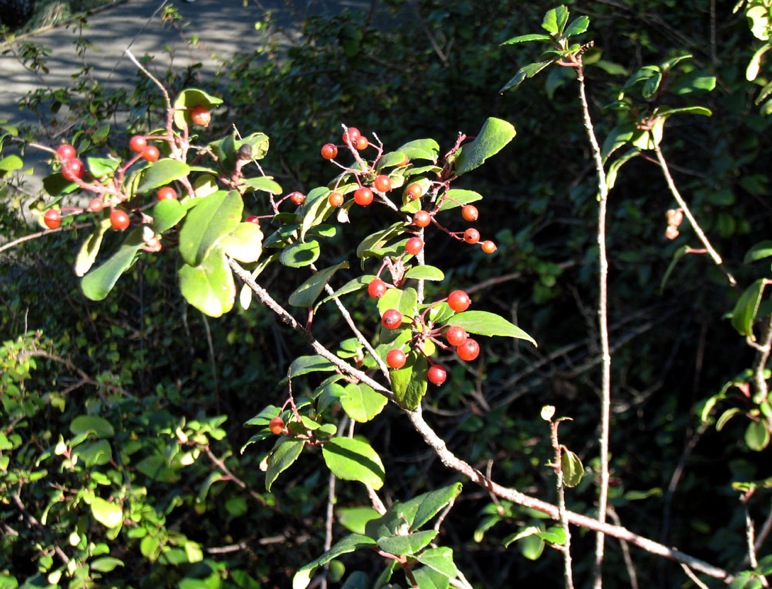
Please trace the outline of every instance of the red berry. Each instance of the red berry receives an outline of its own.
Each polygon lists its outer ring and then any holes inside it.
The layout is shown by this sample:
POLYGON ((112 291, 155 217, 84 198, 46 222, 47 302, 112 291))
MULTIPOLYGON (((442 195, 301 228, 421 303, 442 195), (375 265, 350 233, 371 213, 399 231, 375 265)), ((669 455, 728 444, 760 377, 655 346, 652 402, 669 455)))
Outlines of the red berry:
POLYGON ((323 145, 321 149, 321 155, 325 160, 329 160, 333 159, 337 157, 338 151, 337 147, 333 143, 328 143, 323 145))
POLYGON ((141 153, 147 146, 147 142, 145 137, 140 135, 135 135, 130 138, 129 143, 129 147, 131 151, 137 153, 141 153))
POLYGON ((343 133, 342 138, 343 142, 347 144, 351 144, 356 145, 356 143, 360 137, 360 131, 355 127, 350 127, 343 133))
POLYGON ((479 216, 479 211, 475 206, 471 205, 464 205, 461 212, 464 219, 469 222, 473 222, 477 220, 479 216))
POLYGON ((411 183, 406 189, 409 201, 416 200, 420 199, 423 194, 423 189, 419 183, 411 183))
POLYGON ((88 206, 88 211, 95 213, 102 211, 104 207, 104 200, 98 197, 91 200, 88 206))
POLYGON ((362 151, 368 147, 369 143, 368 139, 364 136, 360 136, 356 141, 355 146, 358 151, 362 151))
POLYGON ((470 306, 471 300, 468 294, 461 290, 455 290, 450 293, 448 297, 448 304, 453 311, 458 312, 463 312, 470 306))
POLYGON ((302 205, 306 199, 305 195, 299 192, 293 192, 288 195, 291 202, 296 205, 302 205))
POLYGON ((463 343, 468 337, 466 331, 462 327, 458 326, 449 326, 445 333, 445 337, 449 344, 453 346, 457 346, 463 343))
POLYGON ((211 119, 211 114, 208 108, 202 105, 196 105, 189 110, 190 118, 194 125, 205 127, 209 126, 211 119))
POLYGON ((160 151, 156 146, 152 145, 147 145, 140 154, 142 158, 149 162, 155 162, 159 159, 160 155, 160 151))
POLYGON ((359 205, 365 207, 369 205, 373 202, 374 195, 371 189, 366 187, 359 187, 354 193, 354 201, 359 205))
POLYGON ((413 237, 408 239, 405 245, 405 251, 412 255, 418 255, 422 250, 424 245, 422 240, 417 237, 413 237))
POLYGON ((259 224, 259 217, 255 215, 250 215, 245 218, 245 222, 257 224, 259 224))
POLYGON ((368 295, 372 298, 376 299, 382 297, 388 289, 388 287, 384 281, 378 278, 374 278, 368 285, 368 295))
POLYGON ((421 228, 424 228, 430 225, 431 221, 431 214, 427 211, 423 210, 419 210, 414 214, 413 219, 413 224, 421 228))
POLYGON ((496 245, 493 241, 487 240, 481 243, 481 248, 483 252, 487 254, 493 254, 497 249, 496 245))
POLYGON ((269 423, 269 428, 271 432, 275 435, 281 435, 285 428, 285 424, 283 419, 279 416, 278 416, 271 419, 269 423))
POLYGON ((479 356, 480 350, 479 344, 475 340, 468 338, 461 343, 461 344, 457 346, 456 351, 460 358, 465 361, 471 361, 475 359, 479 356))
POLYGON ((329 194, 328 201, 330 205, 335 208, 338 208, 342 206, 344 202, 344 195, 334 191, 329 194))
POLYGON ((378 175, 374 180, 373 184, 376 190, 382 193, 385 193, 391 190, 391 181, 388 175, 378 175))
POLYGON ((176 192, 172 187, 168 186, 164 186, 158 190, 157 195, 157 200, 176 200, 178 196, 176 192))
POLYGON ((128 214, 124 211, 120 209, 113 209, 110 214, 110 218, 111 226, 115 229, 121 231, 125 230, 130 224, 130 219, 128 214))
POLYGON ((390 309, 385 312, 382 318, 382 324, 385 328, 390 329, 396 329, 401 325, 402 321, 402 313, 395 309, 390 309))
POLYGON ((480 238, 480 234, 478 230, 474 228, 469 228, 465 230, 463 238, 466 243, 470 244, 474 244, 478 243, 480 238))
POLYGON ((400 349, 392 349, 387 353, 386 360, 388 366, 393 369, 397 369, 401 368, 406 364, 407 358, 406 354, 400 349))
POLYGON ((55 229, 61 226, 61 213, 59 209, 50 209, 44 213, 44 224, 50 229, 55 229))
POLYGON ((61 144, 56 151, 58 157, 60 161, 65 162, 69 160, 73 159, 77 157, 77 153, 75 149, 72 145, 68 144, 61 144))
POLYGON ((75 181, 77 179, 82 178, 85 172, 85 167, 83 163, 80 159, 74 158, 76 159, 70 159, 63 162, 61 170, 62 176, 67 180, 71 182, 75 181))
POLYGON ((445 381, 447 377, 447 371, 441 366, 435 364, 428 368, 427 376, 428 380, 433 384, 438 386, 442 385, 445 381))

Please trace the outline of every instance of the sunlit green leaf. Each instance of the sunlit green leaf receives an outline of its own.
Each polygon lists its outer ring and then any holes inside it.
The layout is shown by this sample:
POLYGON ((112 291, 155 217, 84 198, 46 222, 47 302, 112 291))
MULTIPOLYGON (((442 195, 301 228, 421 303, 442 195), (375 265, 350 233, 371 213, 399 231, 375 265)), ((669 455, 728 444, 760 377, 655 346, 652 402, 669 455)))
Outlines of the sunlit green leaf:
POLYGON ((289 438, 282 438, 274 449, 269 457, 265 483, 267 491, 270 491, 272 485, 280 474, 294 463, 300 455, 305 445, 305 441, 289 438))
POLYGON ((451 323, 463 328, 469 333, 487 336, 501 336, 527 340, 535 345, 537 345, 535 340, 529 335, 511 322, 496 314, 484 311, 464 311, 453 316, 451 323))
POLYGON ((330 440, 323 445, 322 452, 325 462, 332 473, 340 479, 358 481, 363 483, 377 490, 383 486, 385 475, 384 466, 378 454, 372 448, 369 443, 360 439, 338 437, 330 440))
POLYGON ((561 468, 563 476, 563 482, 566 487, 576 487, 581 481, 584 474, 584 467, 579 457, 573 452, 567 449, 563 449, 561 456, 561 468))
POLYGON ((194 266, 186 264, 182 265, 178 272, 181 293, 189 303, 207 315, 213 317, 218 317, 231 310, 235 301, 236 288, 232 273, 225 254, 218 248, 211 250, 201 264, 194 266))
POLYGON ((179 251, 186 263, 192 266, 198 266, 216 244, 227 235, 234 231, 241 221, 243 206, 241 195, 235 191, 219 191, 200 200, 188 214, 179 235, 179 251))
POLYGON ((132 231, 116 253, 102 264, 85 275, 81 281, 81 289, 86 297, 95 301, 103 300, 110 292, 121 275, 131 267, 139 250, 144 244, 141 230, 137 229, 132 231))
POLYGON ((516 136, 516 130, 512 124, 501 119, 493 118, 488 118, 473 141, 462 146, 455 163, 456 174, 461 175, 475 169, 506 146, 516 136))

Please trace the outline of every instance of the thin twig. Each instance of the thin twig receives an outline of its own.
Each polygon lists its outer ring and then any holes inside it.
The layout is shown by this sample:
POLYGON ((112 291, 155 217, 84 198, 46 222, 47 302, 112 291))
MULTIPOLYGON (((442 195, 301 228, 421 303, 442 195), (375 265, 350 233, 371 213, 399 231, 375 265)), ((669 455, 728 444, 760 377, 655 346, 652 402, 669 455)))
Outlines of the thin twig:
POLYGON ((713 247, 699 224, 693 215, 686 202, 678 190, 675 184, 662 151, 658 143, 655 143, 654 150, 666 181, 669 190, 681 209, 683 210, 684 214, 698 238, 715 264, 722 270, 731 286, 736 286, 736 281, 732 274, 725 268, 721 257, 713 247))
POLYGON ((689 566, 683 563, 680 563, 681 568, 682 568, 687 576, 701 589, 709 589, 709 587, 702 582, 690 568, 689 566))
MULTIPOLYGON (((630 589, 639 589, 636 570, 630 552, 628 543, 623 540, 619 540, 624 562, 630 579, 630 589)), ((608 506, 608 516, 617 526, 621 526, 621 521, 612 504, 608 506)))
MULTIPOLYGON (((598 502, 598 520, 601 524, 605 523, 608 502, 610 417, 611 399, 611 357, 609 341, 607 304, 608 298, 608 263, 606 247, 606 223, 608 188, 600 147, 595 134, 585 90, 582 58, 579 54, 578 59, 577 76, 585 130, 590 143, 597 174, 598 190, 598 221, 597 234, 599 270, 598 283, 599 287, 598 318, 602 360, 600 455, 600 463, 601 467, 598 502)), ((599 532, 596 536, 596 545, 594 569, 594 589, 602 588, 602 570, 605 539, 603 534, 599 532)))
MULTIPOLYGON (((498 484, 484 476, 481 472, 453 454, 448 448, 444 440, 438 436, 423 418, 420 406, 414 411, 402 410, 429 447, 433 449, 443 464, 468 478, 469 480, 503 499, 522 506, 535 509, 557 520, 559 516, 557 506, 498 484)), ((600 522, 596 519, 567 510, 568 523, 626 541, 652 554, 687 564, 692 568, 714 578, 730 583, 734 578, 729 572, 705 562, 636 534, 622 527, 600 522)), ((302 326, 280 305, 275 301, 265 289, 256 283, 250 273, 233 260, 229 260, 229 265, 233 270, 257 296, 259 301, 276 314, 281 320, 304 338, 314 351, 334 364, 341 372, 364 382, 394 402, 394 393, 361 371, 336 356, 315 339, 311 333, 302 326)))
POLYGON ((566 589, 573 589, 574 585, 573 582, 571 558, 571 537, 565 501, 565 491, 564 478, 562 468, 562 453, 563 449, 559 442, 558 435, 558 430, 560 421, 553 421, 549 419, 551 444, 554 451, 554 459, 553 468, 557 477, 556 485, 558 504, 559 520, 566 536, 563 546, 564 576, 565 585, 566 589))

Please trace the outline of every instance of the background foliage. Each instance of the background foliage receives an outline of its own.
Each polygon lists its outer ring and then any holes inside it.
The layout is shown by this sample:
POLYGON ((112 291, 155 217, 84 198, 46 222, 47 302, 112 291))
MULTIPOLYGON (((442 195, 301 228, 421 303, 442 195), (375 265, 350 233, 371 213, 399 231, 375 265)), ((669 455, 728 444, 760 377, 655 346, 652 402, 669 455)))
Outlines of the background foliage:
MULTIPOLYGON (((260 408, 283 399, 278 377, 305 347, 259 307, 211 321, 186 305, 176 289, 175 270, 162 256, 143 260, 102 304, 85 301, 70 270, 79 230, 46 236, 0 253, 0 385, 4 428, 0 434, 0 518, 3 522, 0 563, 7 585, 41 582, 75 586, 287 586, 292 572, 321 553, 327 477, 308 456, 287 472, 282 484, 266 494, 258 465, 268 446, 240 450, 252 432, 242 425, 260 408), (135 527, 110 539, 99 521, 111 514, 97 499, 114 491, 129 499, 135 527), (63 567, 57 548, 73 563, 63 567)), ((354 13, 308 18, 296 40, 267 18, 270 40, 226 62, 210 91, 224 98, 210 135, 217 138, 235 124, 244 132, 263 131, 272 139, 265 165, 286 190, 309 190, 330 172, 318 155, 320 145, 338 136, 341 122, 374 132, 389 146, 430 135, 449 150, 459 131, 473 133, 488 115, 513 121, 517 139, 473 180, 482 194, 480 231, 495 237, 500 249, 494 258, 439 245, 429 252, 473 295, 479 307, 509 316, 539 341, 539 348, 493 340, 472 373, 456 366, 447 385, 428 398, 426 410, 453 450, 493 474, 509 486, 551 496, 549 440, 538 410, 550 403, 574 421, 560 433, 590 467, 597 452, 598 354, 595 326, 595 185, 573 82, 559 69, 506 95, 496 92, 521 65, 537 57, 531 48, 499 46, 513 35, 536 31, 550 2, 388 1, 374 14, 354 13)), ((731 569, 744 568, 744 510, 734 483, 769 478, 767 454, 747 450, 742 418, 732 419, 720 433, 699 423, 699 405, 751 364, 752 353, 723 316, 734 307, 739 291, 726 288, 722 275, 700 256, 686 256, 661 289, 662 278, 679 247, 696 244, 688 229, 674 241, 664 240, 666 210, 673 206, 656 165, 642 158, 627 165, 610 197, 611 339, 614 350, 613 506, 626 527, 731 569)), ((587 57, 591 104, 602 135, 616 124, 610 105, 633 70, 687 52, 693 55, 693 67, 718 77, 717 90, 698 99, 713 110, 713 118, 685 117, 668 128, 666 150, 682 191, 744 288, 761 275, 759 266, 741 264, 748 248, 767 237, 769 122, 753 103, 764 80, 748 83, 744 71, 756 48, 742 13, 732 14, 732 4, 676 1, 575 2, 572 12, 591 16, 595 47, 587 57)), ((493 505, 486 493, 467 488, 444 526, 444 543, 456 547, 456 561, 476 587, 500 587, 525 582, 559 587, 557 551, 548 550, 534 563, 524 542, 504 550, 501 541, 537 516, 508 505, 493 505)), ((136 88, 115 95, 76 86, 55 98, 71 107, 65 114, 47 113, 46 121, 68 116, 79 152, 124 151, 128 134, 147 130, 163 106, 139 76, 136 88), (115 112, 132 114, 132 128, 106 127, 115 112)), ((456 481, 394 410, 362 429, 387 462, 392 502, 456 481)), ((14 180, 2 186, 1 232, 8 240, 30 232, 19 213, 24 194, 14 180)), ((640 585, 671 587, 682 585, 677 566, 634 552, 640 585)), ((610 541, 608 586, 629 584, 621 551, 610 541)), ((594 496, 591 476, 568 496, 571 509, 591 512, 594 496)), ((578 537, 574 548, 577 578, 589 578, 591 539, 578 537)), ((769 495, 762 484, 747 506, 757 520, 768 517, 769 495)), ((297 287, 269 268, 267 284, 273 292, 288 294, 297 287)), ((164 81, 172 92, 188 84, 190 72, 170 72, 164 81)), ((367 500, 343 486, 338 506, 360 505, 367 500)), ((330 264, 353 246, 341 239, 326 254, 330 264)), ((346 566, 377 572, 379 563, 361 558, 346 566)), ((21 129, 22 136, 50 144, 41 130, 21 129)))

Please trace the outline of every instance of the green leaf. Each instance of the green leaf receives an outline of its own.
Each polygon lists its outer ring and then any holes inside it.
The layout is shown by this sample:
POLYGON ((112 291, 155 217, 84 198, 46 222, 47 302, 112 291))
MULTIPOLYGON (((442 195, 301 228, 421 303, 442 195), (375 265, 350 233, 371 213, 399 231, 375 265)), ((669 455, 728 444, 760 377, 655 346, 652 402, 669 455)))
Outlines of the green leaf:
POLYGON ((248 222, 241 222, 233 232, 227 235, 220 241, 219 246, 224 252, 228 256, 244 263, 254 263, 259 259, 262 253, 262 246, 263 234, 258 224, 248 222))
POLYGON ((23 168, 23 160, 19 157, 15 155, 9 155, 0 159, 0 178, 9 172, 17 170, 23 168))
POLYGON ((431 543, 436 537, 438 533, 436 530, 427 530, 403 535, 396 535, 378 538, 376 543, 380 549, 387 553, 395 555, 413 555, 420 551, 431 543))
POLYGON ((120 526, 123 520, 123 511, 121 506, 107 501, 99 497, 94 497, 91 501, 90 507, 93 515, 96 520, 107 528, 114 528, 120 526))
POLYGON ((377 490, 383 486, 385 475, 384 467, 379 456, 372 448, 368 442, 359 439, 336 437, 324 444, 322 451, 325 462, 332 473, 340 479, 358 481, 363 483, 377 490))
POLYGON ((405 533, 419 529, 427 523, 438 513, 442 510, 461 493, 463 487, 461 483, 454 484, 422 494, 403 502, 396 502, 390 506, 386 513, 379 518, 368 523, 366 527, 366 534, 374 538, 405 533))
POLYGON ((194 205, 197 201, 192 199, 184 205, 179 200, 170 199, 160 201, 154 206, 152 212, 154 229, 158 233, 162 233, 178 224, 185 216, 190 206, 194 205))
POLYGON ((403 368, 390 371, 392 386, 396 402, 405 409, 412 410, 419 406, 421 400, 427 391, 428 385, 427 377, 428 367, 427 361, 424 355, 411 351, 408 355, 408 359, 406 364, 403 368))
POLYGON ((567 22, 569 14, 568 10, 564 4, 548 11, 545 15, 541 26, 553 36, 560 36, 562 34, 567 22))
POLYGON ((767 240, 756 244, 746 253, 743 262, 745 265, 768 257, 772 256, 772 241, 767 240))
POLYGON ((134 261, 137 253, 144 244, 141 230, 137 229, 132 231, 116 253, 101 265, 84 276, 81 281, 81 288, 85 296, 91 300, 98 301, 103 300, 112 289, 121 275, 130 268, 134 261))
POLYGON ((416 559, 426 566, 449 578, 455 578, 458 574, 458 570, 453 560, 453 550, 448 547, 437 547, 429 549, 416 556, 416 559))
POLYGON ((399 235, 404 231, 405 225, 403 222, 398 222, 382 230, 376 232, 363 239, 357 248, 356 253, 357 257, 361 259, 367 257, 369 253, 383 246, 388 241, 395 236, 399 235))
POLYGON ((586 32, 589 26, 590 21, 589 17, 585 16, 580 16, 569 24, 562 36, 566 38, 578 35, 586 32))
POLYGON ((536 346, 537 344, 533 338, 521 329, 509 321, 500 316, 493 313, 482 311, 464 311, 453 316, 450 322, 454 325, 462 327, 469 333, 487 336, 501 336, 527 340, 536 346))
POLYGON ((413 569, 413 576, 416 582, 416 586, 422 589, 449 589, 450 585, 450 581, 448 577, 428 567, 417 567, 413 569))
POLYGON ((723 428, 733 417, 742 413, 742 411, 737 407, 728 409, 721 414, 716 423, 716 430, 720 432, 723 428))
POLYGON ((400 151, 386 153, 377 161, 376 170, 379 171, 384 170, 385 168, 401 166, 403 165, 405 161, 409 159, 406 154, 400 151))
POLYGON ((164 158, 142 170, 140 183, 137 189, 138 193, 147 192, 153 189, 165 186, 180 178, 187 176, 191 172, 190 168, 185 162, 174 159, 164 158))
POLYGON ((292 589, 305 589, 310 583, 314 571, 319 567, 344 554, 350 553, 362 548, 371 548, 376 544, 375 540, 366 536, 356 534, 352 534, 345 537, 331 547, 331 549, 313 561, 305 565, 297 571, 293 578, 292 585, 292 589))
POLYGON ((192 266, 199 266, 215 245, 224 237, 234 231, 241 222, 243 203, 241 196, 235 191, 219 191, 199 200, 198 204, 189 212, 179 235, 179 251, 185 262, 192 266))
POLYGON ((74 435, 93 434, 99 438, 106 438, 113 437, 115 433, 113 426, 108 420, 98 416, 88 415, 81 415, 74 418, 70 424, 70 430, 74 435))
POLYGON ((274 195, 283 193, 282 187, 270 176, 260 176, 258 177, 244 179, 240 182, 254 190, 267 192, 274 195))
POLYGON ((754 335, 752 330, 752 326, 756 318, 764 288, 766 283, 766 279, 758 279, 753 283, 742 293, 735 306, 732 312, 731 322, 733 327, 742 335, 754 339, 754 335))
POLYGON ((371 521, 380 517, 379 513, 371 507, 365 506, 360 507, 342 508, 337 511, 337 522, 353 533, 358 534, 365 534, 366 524, 371 521))
POLYGON ((194 266, 186 264, 182 266, 178 272, 181 293, 189 303, 207 315, 213 317, 218 317, 231 310, 235 301, 236 289, 232 273, 225 255, 219 248, 212 249, 200 265, 194 266))
POLYGON ((512 124, 501 119, 493 118, 488 118, 472 142, 462 147, 455 163, 455 170, 458 175, 466 173, 477 168, 507 145, 516 136, 516 130, 512 124))
POLYGON ((165 456, 158 454, 153 454, 141 460, 136 465, 137 470, 152 480, 165 483, 173 483, 178 481, 180 476, 178 469, 172 468, 165 456))
POLYGON ((104 465, 109 463, 113 457, 111 446, 107 440, 96 440, 98 441, 84 443, 79 445, 74 449, 73 454, 78 456, 78 459, 83 462, 86 468, 90 468, 94 466, 104 465))
POLYGON ((409 269, 405 274, 406 278, 419 280, 440 281, 444 280, 445 276, 443 272, 439 268, 428 265, 421 265, 409 269))
POLYGON ((421 139, 411 141, 399 147, 396 151, 405 154, 411 161, 416 159, 427 160, 436 163, 439 153, 439 144, 433 139, 421 139))
POLYGON ((673 258, 668 267, 660 283, 660 295, 664 290, 667 282, 673 271, 680 260, 691 251, 689 246, 684 245, 676 250, 673 255, 673 258))
POLYGON ((745 442, 750 449, 754 451, 761 451, 769 445, 770 439, 770 433, 765 422, 763 421, 751 421, 745 432, 744 438, 745 442))
POLYGON ((563 449, 561 456, 561 468, 563 476, 563 482, 565 486, 570 488, 578 485, 582 480, 584 473, 584 468, 580 459, 575 453, 567 449, 563 449))
POLYGON ((110 226, 110 219, 103 219, 97 225, 94 231, 83 243, 77 255, 74 270, 76 276, 82 277, 90 270, 94 263, 99 252, 104 235, 110 226))
POLYGON ((283 250, 280 256, 280 262, 285 266, 293 268, 298 268, 307 266, 313 263, 319 258, 320 252, 320 247, 318 241, 310 241, 308 242, 297 242, 290 245, 283 250))
POLYGON ((272 485, 280 474, 294 463, 300 455, 305 445, 305 441, 288 438, 282 438, 269 456, 265 483, 267 491, 270 491, 272 485))
POLYGON ((348 383, 340 392, 339 399, 344 410, 349 417, 355 421, 362 423, 370 421, 381 412, 387 403, 387 397, 378 393, 368 385, 364 383, 348 383))
POLYGON ((308 308, 313 306, 315 302, 321 294, 325 286, 331 278, 338 270, 348 268, 348 262, 341 262, 341 263, 331 267, 316 272, 293 292, 289 297, 288 301, 290 305, 303 308, 308 308))
POLYGON ((444 211, 450 210, 477 201, 482 200, 483 196, 477 192, 471 190, 461 189, 450 189, 445 195, 440 206, 439 210, 444 211))
POLYGON ((202 90, 194 88, 189 88, 182 91, 177 97, 174 102, 174 122, 178 129, 184 129, 189 128, 192 124, 187 110, 195 106, 203 106, 210 110, 222 103, 222 99, 211 95, 202 90))
POLYGON ((415 288, 410 287, 403 289, 391 288, 379 299, 377 304, 378 310, 381 316, 389 309, 394 309, 399 310, 405 317, 411 317, 417 312, 418 294, 415 288))
POLYGON ((92 571, 96 571, 104 573, 110 572, 119 566, 125 566, 122 560, 112 557, 101 557, 90 562, 89 567, 92 571))
POLYGON ((506 45, 517 44, 525 42, 540 41, 551 41, 552 39, 551 35, 539 34, 527 34, 513 37, 502 43, 502 45, 506 45))

